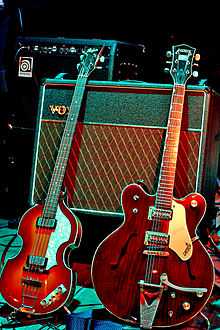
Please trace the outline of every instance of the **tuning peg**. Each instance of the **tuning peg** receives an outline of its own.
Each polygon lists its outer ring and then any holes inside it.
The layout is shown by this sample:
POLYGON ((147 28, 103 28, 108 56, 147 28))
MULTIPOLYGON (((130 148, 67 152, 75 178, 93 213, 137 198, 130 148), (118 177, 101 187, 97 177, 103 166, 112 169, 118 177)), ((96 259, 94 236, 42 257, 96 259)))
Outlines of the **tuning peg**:
POLYGON ((200 59, 201 58, 199 53, 197 53, 197 55, 196 53, 194 57, 195 61, 199 61, 200 59))
POLYGON ((198 76, 198 71, 193 71, 192 75, 193 75, 194 78, 197 78, 198 76))
POLYGON ((102 64, 103 63, 105 62, 105 56, 101 56, 99 60, 102 64))
POLYGON ((172 57, 172 50, 171 52, 170 50, 166 52, 166 57, 168 58, 172 57))
POLYGON ((166 74, 170 73, 170 69, 166 67, 165 69, 164 67, 164 73, 166 74))

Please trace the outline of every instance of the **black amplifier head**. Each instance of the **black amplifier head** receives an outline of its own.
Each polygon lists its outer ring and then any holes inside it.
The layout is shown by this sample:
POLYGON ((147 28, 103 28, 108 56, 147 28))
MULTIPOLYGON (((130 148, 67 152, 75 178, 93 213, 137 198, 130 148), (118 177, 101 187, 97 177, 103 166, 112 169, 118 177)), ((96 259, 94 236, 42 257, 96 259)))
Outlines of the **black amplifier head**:
POLYGON ((49 78, 62 77, 75 79, 77 76, 77 65, 80 61, 80 56, 86 48, 100 48, 104 46, 103 52, 97 67, 91 75, 91 79, 96 80, 111 80, 115 81, 124 80, 143 80, 144 74, 144 66, 146 62, 146 45, 123 42, 114 40, 88 39, 76 39, 57 37, 59 38, 37 37, 18 37, 16 41, 16 60, 18 72, 18 76, 26 78, 36 75, 41 78, 49 78))

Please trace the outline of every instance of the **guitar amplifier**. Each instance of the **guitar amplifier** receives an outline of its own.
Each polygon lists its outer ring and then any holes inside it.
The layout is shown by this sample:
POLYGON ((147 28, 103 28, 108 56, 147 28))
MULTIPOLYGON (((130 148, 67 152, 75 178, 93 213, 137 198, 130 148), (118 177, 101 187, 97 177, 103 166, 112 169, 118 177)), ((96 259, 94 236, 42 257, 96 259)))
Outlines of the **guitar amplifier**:
MULTIPOLYGON (((144 182, 150 194, 154 194, 156 191, 165 134, 171 99, 172 85, 166 84, 155 84, 131 82, 91 81, 87 83, 79 120, 75 132, 64 182, 67 193, 69 206, 76 211, 89 212, 93 214, 116 215, 122 215, 122 210, 120 200, 121 193, 127 184, 140 181, 144 182)), ((213 203, 219 156, 219 144, 215 139, 219 132, 220 114, 218 110, 219 98, 214 92, 203 86, 188 86, 186 92, 175 183, 175 197, 180 198, 194 191, 201 192, 206 198, 208 203, 213 203)), ((40 91, 38 120, 35 139, 35 145, 30 195, 30 205, 45 198, 59 147, 75 84, 75 80, 46 79, 41 86, 40 91)))
POLYGON ((65 74, 65 78, 71 78, 76 79, 78 74, 77 69, 77 65, 80 61, 80 56, 85 48, 99 48, 104 47, 101 59, 98 65, 91 75, 91 79, 102 80, 119 80, 128 79, 143 80, 144 74, 144 66, 146 62, 146 54, 144 45, 118 41, 114 40, 90 39, 77 39, 57 37, 58 38, 38 37, 30 37, 18 37, 16 41, 16 53, 18 69, 18 76, 25 78, 35 76, 42 78, 53 78, 60 74, 65 74))

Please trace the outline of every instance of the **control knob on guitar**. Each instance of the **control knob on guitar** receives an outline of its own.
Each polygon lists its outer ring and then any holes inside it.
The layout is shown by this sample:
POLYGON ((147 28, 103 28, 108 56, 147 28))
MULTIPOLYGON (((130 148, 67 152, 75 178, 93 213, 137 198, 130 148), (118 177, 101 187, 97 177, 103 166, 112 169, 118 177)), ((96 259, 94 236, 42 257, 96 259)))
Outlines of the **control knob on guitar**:
POLYGON ((21 249, 17 255, 7 261, 2 271, 0 282, 2 295, 8 304, 16 310, 32 314, 45 314, 53 312, 72 301, 76 283, 76 275, 69 265, 68 254, 70 250, 79 246, 82 234, 82 228, 79 220, 66 205, 62 193, 62 188, 72 142, 83 97, 86 83, 89 74, 95 67, 101 53, 97 54, 97 49, 92 49, 88 48, 83 54, 79 66, 79 72, 69 111, 58 152, 47 195, 44 203, 35 205, 28 210, 22 217, 18 229, 18 235, 22 240, 22 245, 21 249))
POLYGON ((156 195, 148 195, 143 184, 137 183, 130 184, 124 188, 121 197, 121 202, 124 214, 124 221, 117 229, 102 241, 95 252, 92 264, 92 281, 98 296, 106 309, 123 321, 133 324, 139 324, 141 328, 148 329, 155 327, 172 327, 188 322, 200 312, 206 303, 212 291, 214 279, 213 264, 207 252, 196 233, 198 225, 204 216, 206 209, 206 201, 201 194, 194 192, 181 199, 177 199, 173 196, 178 150, 185 93, 185 84, 192 74, 193 60, 195 56, 195 48, 183 44, 172 47, 172 61, 170 72, 174 82, 170 105, 170 108, 156 195))

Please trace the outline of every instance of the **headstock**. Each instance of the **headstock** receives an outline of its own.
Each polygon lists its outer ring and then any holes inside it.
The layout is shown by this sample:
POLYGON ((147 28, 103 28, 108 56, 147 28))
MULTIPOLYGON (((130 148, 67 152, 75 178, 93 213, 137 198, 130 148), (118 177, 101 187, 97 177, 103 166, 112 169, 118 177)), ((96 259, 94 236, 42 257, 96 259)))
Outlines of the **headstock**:
POLYGON ((185 44, 181 44, 181 45, 172 46, 172 51, 168 51, 166 55, 167 55, 168 58, 172 58, 165 63, 170 64, 170 68, 166 68, 166 72, 169 72, 171 75, 175 84, 185 85, 187 81, 191 76, 196 77, 198 77, 198 71, 193 71, 193 66, 198 66, 198 63, 194 62, 195 61, 199 61, 200 57, 200 55, 196 53, 196 49, 192 47, 185 44))
POLYGON ((91 72, 95 69, 97 64, 101 57, 104 47, 103 46, 100 50, 96 48, 89 48, 83 51, 80 57, 80 63, 78 63, 77 68, 79 72, 79 75, 83 76, 88 77, 91 72))

